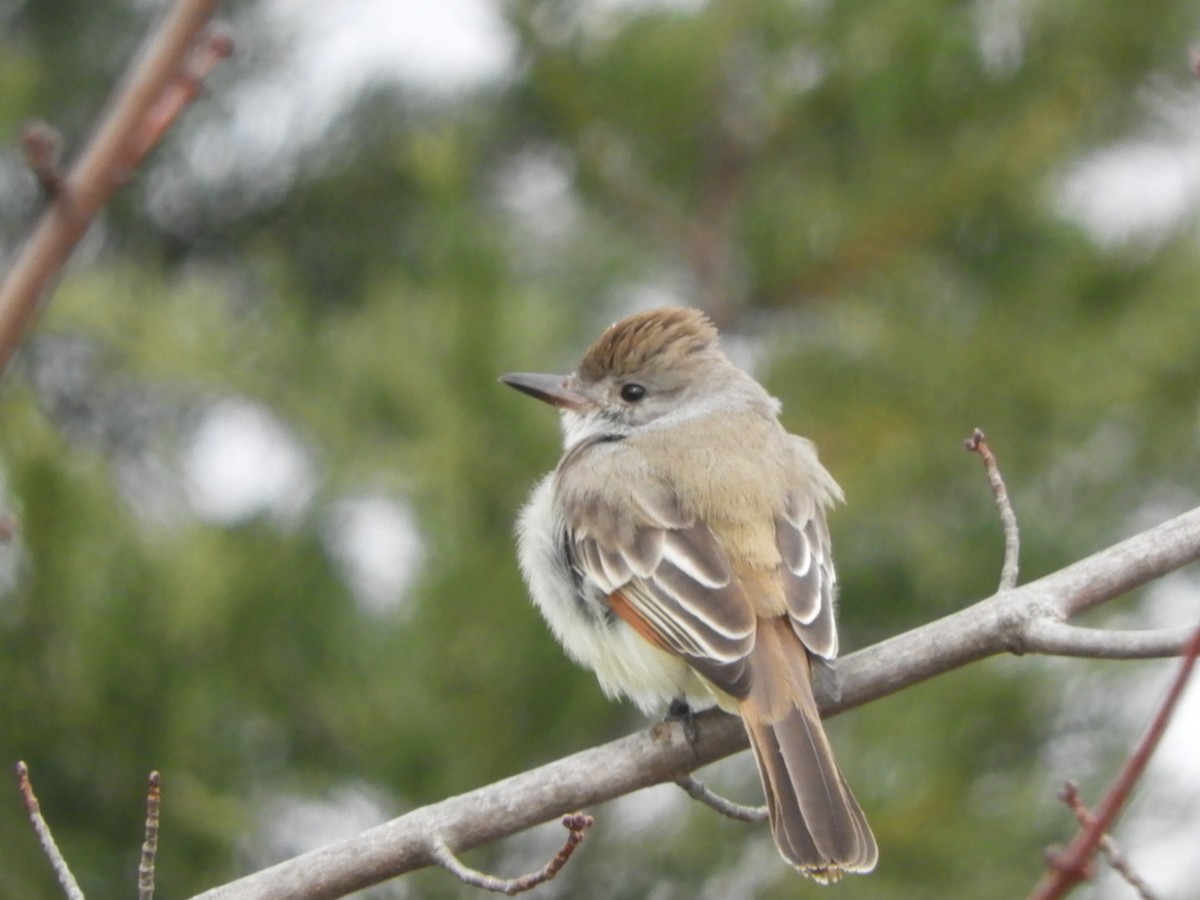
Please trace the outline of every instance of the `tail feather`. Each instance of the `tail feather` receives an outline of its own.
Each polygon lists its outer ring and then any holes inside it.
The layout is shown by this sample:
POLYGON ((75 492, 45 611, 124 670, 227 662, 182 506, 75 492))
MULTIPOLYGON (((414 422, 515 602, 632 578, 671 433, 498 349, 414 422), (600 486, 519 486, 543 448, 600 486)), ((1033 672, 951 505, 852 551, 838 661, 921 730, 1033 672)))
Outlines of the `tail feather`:
MULTIPOLYGON (((758 670, 769 677, 757 678, 742 706, 742 714, 764 787, 773 835, 783 857, 800 871, 820 882, 834 882, 845 872, 866 872, 874 869, 879 851, 863 812, 842 775, 820 721, 812 691, 806 655, 796 659, 794 654, 783 654, 784 646, 769 638, 758 642, 755 662, 770 669, 782 665, 786 672, 758 670)), ((760 639, 774 629, 759 627, 760 639)))

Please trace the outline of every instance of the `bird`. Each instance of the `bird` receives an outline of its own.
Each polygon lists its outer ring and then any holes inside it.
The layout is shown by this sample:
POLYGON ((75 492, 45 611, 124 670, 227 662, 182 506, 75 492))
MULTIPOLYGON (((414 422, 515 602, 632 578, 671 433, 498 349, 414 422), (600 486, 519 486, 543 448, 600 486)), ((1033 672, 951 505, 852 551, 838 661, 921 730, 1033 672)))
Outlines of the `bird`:
POLYGON ((636 313, 612 325, 587 349, 575 372, 567 375, 517 373, 501 376, 501 382, 559 409, 564 452, 556 468, 537 483, 517 520, 518 557, 533 602, 570 658, 594 671, 606 695, 629 698, 647 714, 661 708, 698 710, 716 706, 741 716, 761 779, 773 838, 784 861, 821 884, 874 869, 879 855, 875 838, 836 761, 813 695, 814 671, 831 667, 838 648, 835 614, 836 579, 825 512, 843 499, 842 491, 820 461, 812 441, 788 433, 780 422, 781 403, 725 355, 712 319, 696 308, 666 307, 636 313))

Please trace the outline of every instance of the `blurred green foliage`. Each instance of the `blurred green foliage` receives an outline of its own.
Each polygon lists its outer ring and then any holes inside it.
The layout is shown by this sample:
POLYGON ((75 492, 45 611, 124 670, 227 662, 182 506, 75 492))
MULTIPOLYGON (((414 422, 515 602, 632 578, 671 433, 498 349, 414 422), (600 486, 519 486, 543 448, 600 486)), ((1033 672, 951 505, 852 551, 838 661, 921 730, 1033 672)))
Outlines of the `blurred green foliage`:
MULTIPOLYGON (((831 521, 842 579, 844 647, 859 647, 990 594, 1003 546, 986 481, 960 441, 982 424, 999 455, 1024 530, 1023 578, 1044 574, 1128 531, 1144 503, 1164 514, 1194 504, 1200 353, 1194 218, 1159 236, 1103 245, 1063 212, 1056 192, 1073 162, 1154 124, 1152 97, 1194 102, 1185 41, 1200 23, 1190 2, 975 2, 609 4, 515 0, 503 7, 518 58, 508 78, 468 91, 433 94, 381 83, 350 99, 318 140, 281 145, 265 163, 224 123, 287 49, 246 3, 230 7, 241 49, 96 230, 61 285, 0 398, 3 503, 19 527, 0 558, 0 762, 25 759, 59 842, 90 896, 132 895, 147 772, 164 773, 160 894, 183 897, 277 858, 273 797, 326 800, 355 785, 382 799, 379 817, 452 795, 625 732, 642 721, 566 661, 525 599, 512 549, 512 521, 529 486, 558 456, 554 416, 495 383, 502 371, 568 369, 600 327, 649 298, 705 304, 783 402, 788 427, 814 438, 850 501, 831 521), (221 518, 197 510, 184 459, 213 402, 243 400, 280 422, 316 472, 294 501, 221 518), (400 602, 379 611, 360 601, 333 546, 340 502, 378 495, 415 512, 423 562, 400 602), (223 179, 196 175, 194 160, 218 149, 235 161, 223 179)), ((1021 660, 975 665, 833 721, 834 743, 882 844, 880 871, 836 888, 839 897, 1020 896, 1039 876, 1044 846, 1070 833, 1051 786, 1074 773, 1043 771, 1039 751, 1054 728, 1055 681, 1021 660)), ((815 891, 775 859, 766 834, 658 794, 597 810, 601 824, 545 896, 599 897, 792 896, 815 891)), ((55 122, 76 148, 146 24, 144 4, 64 0, 0 6, 0 132, 13 136, 34 115, 55 122)), ((5 897, 58 896, 15 797, 0 806, 5 897)), ((8 260, 39 207, 35 188, 11 151, 0 157, 0 247, 8 260)), ((553 830, 471 854, 472 863, 509 872, 537 866, 560 838, 553 830)), ((477 896, 434 871, 404 880, 409 896, 477 896)), ((745 756, 713 776, 751 798, 757 789, 745 756)))

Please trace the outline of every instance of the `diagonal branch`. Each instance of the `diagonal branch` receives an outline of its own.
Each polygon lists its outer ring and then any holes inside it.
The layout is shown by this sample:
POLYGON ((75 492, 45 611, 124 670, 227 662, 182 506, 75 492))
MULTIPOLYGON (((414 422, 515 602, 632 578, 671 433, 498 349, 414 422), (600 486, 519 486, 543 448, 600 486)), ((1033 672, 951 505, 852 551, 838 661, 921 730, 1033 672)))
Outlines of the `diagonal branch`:
POLYGON ((186 70, 186 64, 217 5, 217 0, 178 0, 134 60, 86 149, 65 179, 56 184, 50 206, 45 211, 0 288, 0 374, 5 370, 52 284, 98 211, 129 175, 140 154, 149 149, 143 128, 150 113, 163 102, 164 94, 186 70))
POLYGON ((1184 659, 1147 732, 1124 766, 1087 827, 1080 832, 1067 849, 1052 856, 1050 862, 1052 869, 1032 893, 1029 900, 1054 900, 1065 895, 1076 884, 1088 878, 1088 867, 1093 854, 1121 810, 1149 761, 1172 717, 1174 709, 1190 678, 1200 651, 1200 628, 1195 628, 1189 641, 1184 659))
MULTIPOLYGON (((1097 846, 1107 859, 1110 865, 1130 886, 1137 894, 1140 900, 1156 900, 1153 892, 1120 851, 1115 842, 1107 833, 1100 838, 1097 846)), ((1077 786, 1072 782, 1067 782, 1059 797, 1071 810, 1082 828, 1091 829, 1095 822, 1095 816, 1085 805, 1079 795, 1077 786)))
POLYGON ((822 709, 826 715, 853 707, 985 657, 1007 652, 1021 654, 1035 649, 1026 644, 1031 624, 1046 620, 1062 622, 1200 559, 1200 507, 1046 576, 848 656, 838 663, 842 697, 822 709))
MULTIPOLYGON (((696 740, 690 743, 680 722, 664 723, 465 794, 426 806, 348 839, 292 859, 197 896, 196 900, 265 900, 269 898, 329 900, 436 862, 429 850, 428 835, 435 834, 462 852, 563 815, 655 784, 679 779, 693 770, 744 748, 747 740, 739 719, 712 710, 696 717, 696 740)), ((1034 650, 1030 624, 1048 619, 1060 622, 1200 558, 1200 507, 1050 575, 853 654, 839 662, 840 697, 823 699, 822 710, 827 716, 860 705, 976 660, 1001 653, 1034 650)))

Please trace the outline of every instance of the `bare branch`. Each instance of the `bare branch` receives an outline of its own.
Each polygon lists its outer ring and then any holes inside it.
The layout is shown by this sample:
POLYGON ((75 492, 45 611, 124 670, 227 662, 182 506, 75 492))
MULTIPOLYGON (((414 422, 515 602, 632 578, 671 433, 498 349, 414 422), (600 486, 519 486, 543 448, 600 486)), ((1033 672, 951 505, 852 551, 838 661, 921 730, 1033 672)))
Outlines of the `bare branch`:
POLYGON ((686 791, 692 798, 711 807, 719 813, 733 819, 753 823, 765 822, 769 815, 767 806, 752 807, 736 803, 717 794, 693 776, 689 775, 674 780, 676 784, 686 791))
POLYGON ((426 806, 348 839, 317 850, 199 895, 207 900, 261 898, 329 900, 424 866, 436 864, 427 836, 435 834, 462 852, 582 808, 680 776, 697 765, 696 758, 711 762, 745 746, 744 732, 738 719, 718 713, 699 715, 706 725, 693 745, 687 740, 682 723, 661 723, 610 743, 584 751, 471 792, 426 806))
POLYGON ((59 849, 42 814, 30 781, 28 768, 23 761, 17 763, 16 770, 19 788, 33 827, 43 851, 50 863, 58 881, 68 900, 84 900, 84 896, 59 849))
POLYGON ((138 874, 138 900, 153 900, 155 885, 155 868, 158 840, 161 794, 160 784, 161 778, 159 772, 155 771, 150 774, 147 798, 147 812, 145 826, 145 834, 138 874))
POLYGON ((1059 656, 1119 660, 1164 658, 1183 655, 1193 628, 1185 627, 1167 629, 1118 631, 1075 626, 1051 618, 1038 618, 1030 621, 1025 630, 1021 652, 1059 656))
POLYGON ((1126 762, 1089 825, 1081 831, 1065 851, 1053 855, 1050 862, 1053 870, 1046 875, 1031 896, 1029 900, 1054 900, 1065 895, 1074 885, 1088 878, 1091 858, 1139 779, 1171 719, 1175 707, 1193 671, 1197 656, 1200 652, 1200 627, 1196 627, 1188 645, 1186 654, 1177 674, 1150 727, 1135 751, 1126 762))
POLYGON ((149 111, 162 100, 165 87, 174 83, 216 7, 217 0, 178 0, 136 57, 87 148, 64 181, 55 180, 54 198, 20 253, 0 289, 0 374, 5 370, 40 305, 69 256, 101 207, 128 176, 136 161, 135 149, 143 155, 150 145, 138 145, 134 137, 143 131, 149 111))
POLYGON ((502 879, 466 866, 454 854, 441 837, 435 835, 431 843, 431 851, 437 864, 453 874, 466 884, 497 893, 504 893, 510 896, 525 892, 555 877, 565 865, 583 839, 584 832, 594 824, 593 817, 580 813, 563 816, 562 823, 569 833, 567 840, 556 856, 540 870, 516 878, 502 879))
POLYGON ((218 23, 208 26, 200 37, 190 59, 164 89, 155 103, 147 112, 144 120, 130 142, 128 166, 136 166, 159 140, 187 106, 200 94, 204 81, 220 62, 232 55, 234 48, 233 38, 227 27, 218 23))
POLYGON ((1008 497, 1006 488, 996 460, 987 443, 985 433, 979 428, 975 428, 972 436, 964 442, 966 450, 979 454, 983 461, 1000 515, 1005 537, 1005 555, 1000 577, 999 590, 1003 591, 1016 587, 1019 567, 1019 533, 1017 520, 1008 497))
MULTIPOLYGON (((696 740, 690 743, 680 722, 667 722, 456 797, 418 809, 359 835, 303 855, 199 895, 202 900, 265 900, 269 898, 328 900, 436 862, 428 846, 428 835, 437 834, 461 852, 551 819, 655 784, 671 781, 746 747, 746 736, 739 719, 711 710, 695 717, 696 740)), ((828 716, 865 703, 975 660, 1022 648, 1031 623, 1046 618, 1061 620, 1095 606, 1200 558, 1200 507, 1043 578, 992 597, 959 612, 845 657, 838 665, 840 695, 820 697, 822 712, 828 716)))
MULTIPOLYGON (((1100 839, 1098 846, 1111 865, 1136 892, 1141 900, 1156 900, 1153 891, 1135 871, 1116 845, 1115 841, 1106 833, 1100 839)), ((1059 797, 1072 811, 1080 825, 1085 829, 1092 827, 1095 820, 1093 815, 1079 796, 1078 787, 1072 782, 1067 782, 1059 797)))

